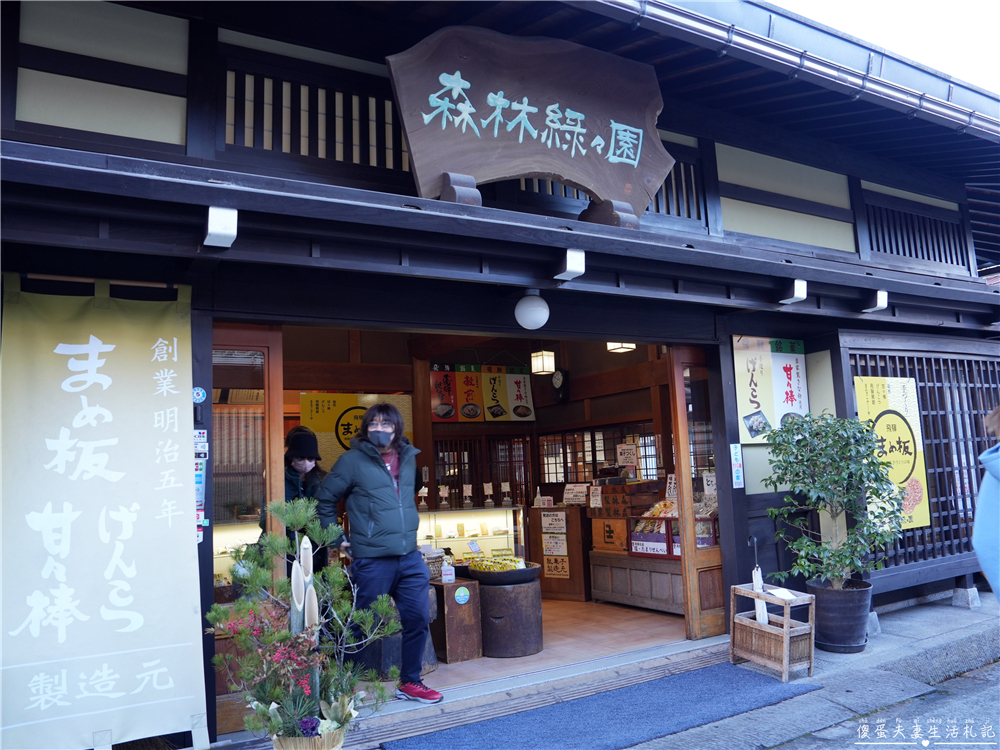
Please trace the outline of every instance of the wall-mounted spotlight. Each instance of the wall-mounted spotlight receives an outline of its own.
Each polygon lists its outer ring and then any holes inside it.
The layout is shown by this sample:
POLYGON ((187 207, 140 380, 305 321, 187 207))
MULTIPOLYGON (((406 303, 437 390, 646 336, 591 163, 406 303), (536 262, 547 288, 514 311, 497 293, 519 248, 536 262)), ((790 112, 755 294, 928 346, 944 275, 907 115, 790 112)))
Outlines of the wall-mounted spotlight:
POLYGON ((206 234, 202 245, 218 247, 230 248, 237 237, 238 213, 237 209, 209 206, 206 230, 206 234))

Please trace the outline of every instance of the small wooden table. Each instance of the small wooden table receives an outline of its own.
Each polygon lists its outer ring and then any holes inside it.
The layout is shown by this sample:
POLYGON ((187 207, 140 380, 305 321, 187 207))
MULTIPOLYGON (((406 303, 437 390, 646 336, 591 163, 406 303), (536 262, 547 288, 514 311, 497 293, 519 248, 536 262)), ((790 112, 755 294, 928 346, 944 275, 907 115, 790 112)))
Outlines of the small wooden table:
POLYGON ((814 596, 786 589, 794 598, 788 599, 777 596, 770 592, 781 587, 765 584, 763 593, 753 590, 752 584, 731 586, 730 657, 732 663, 742 660, 748 660, 778 670, 781 674, 782 682, 788 682, 790 670, 808 666, 808 676, 813 674, 814 652, 814 596), (768 624, 757 623, 755 611, 736 613, 737 596, 783 606, 783 615, 768 614, 768 624), (808 606, 808 622, 794 621, 790 615, 791 607, 808 606))

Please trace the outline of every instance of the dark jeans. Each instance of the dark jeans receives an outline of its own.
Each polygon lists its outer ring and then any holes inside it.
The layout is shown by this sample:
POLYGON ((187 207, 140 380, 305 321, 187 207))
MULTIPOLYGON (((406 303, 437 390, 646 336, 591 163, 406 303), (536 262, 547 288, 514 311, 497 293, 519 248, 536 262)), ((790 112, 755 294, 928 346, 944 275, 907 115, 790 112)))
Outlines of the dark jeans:
POLYGON ((429 633, 429 571, 418 549, 406 555, 380 558, 355 558, 350 567, 352 577, 357 587, 356 607, 360 609, 368 608, 380 594, 389 594, 394 601, 402 624, 401 663, 400 679, 402 683, 419 683, 423 652, 429 633))

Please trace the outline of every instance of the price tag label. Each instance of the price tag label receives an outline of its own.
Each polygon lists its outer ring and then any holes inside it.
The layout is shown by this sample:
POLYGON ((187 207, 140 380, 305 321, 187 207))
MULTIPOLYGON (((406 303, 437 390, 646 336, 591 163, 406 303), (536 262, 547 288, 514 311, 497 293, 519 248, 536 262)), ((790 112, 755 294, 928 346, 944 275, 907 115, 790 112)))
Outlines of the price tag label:
POLYGON ((472 497, 472 484, 463 484, 463 497, 472 497))
POLYGON ((449 497, 450 488, 446 486, 439 486, 439 497, 446 499, 449 497))
POLYGON ((477 542, 475 541, 469 541, 468 546, 471 551, 475 553, 478 553, 482 551, 477 542))
POLYGON ((599 486, 592 486, 590 489, 590 497, 589 501, 590 507, 598 508, 602 507, 602 488, 599 486))
POLYGON ((508 482, 502 482, 501 485, 501 491, 505 494, 509 494, 510 492, 510 483, 508 482))
POLYGON ((707 472, 702 474, 702 477, 704 485, 704 491, 707 496, 713 497, 717 495, 716 473, 712 472, 707 472))
POLYGON ((492 496, 493 492, 493 486, 492 482, 483 484, 484 494, 487 496, 492 496))
POLYGON ((675 498, 677 497, 677 487, 676 474, 671 474, 667 476, 667 483, 665 495, 666 497, 675 498))

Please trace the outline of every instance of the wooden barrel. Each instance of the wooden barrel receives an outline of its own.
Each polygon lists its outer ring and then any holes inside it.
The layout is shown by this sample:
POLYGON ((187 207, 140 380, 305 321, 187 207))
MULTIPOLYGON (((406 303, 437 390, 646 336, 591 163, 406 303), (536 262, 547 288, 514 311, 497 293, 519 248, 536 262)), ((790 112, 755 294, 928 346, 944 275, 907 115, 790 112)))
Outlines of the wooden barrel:
POLYGON ((541 585, 539 580, 521 584, 497 586, 488 585, 480 587, 483 656, 499 658, 522 657, 540 652, 543 647, 541 585))

